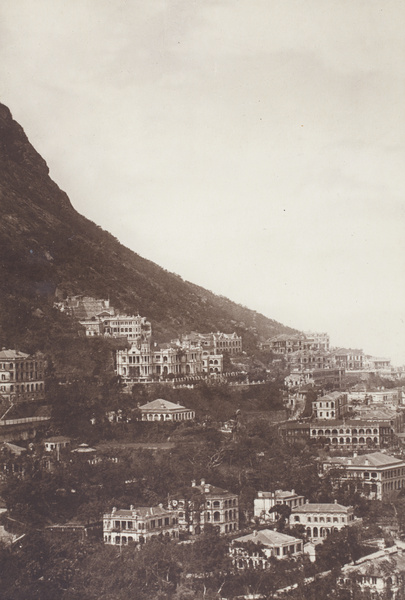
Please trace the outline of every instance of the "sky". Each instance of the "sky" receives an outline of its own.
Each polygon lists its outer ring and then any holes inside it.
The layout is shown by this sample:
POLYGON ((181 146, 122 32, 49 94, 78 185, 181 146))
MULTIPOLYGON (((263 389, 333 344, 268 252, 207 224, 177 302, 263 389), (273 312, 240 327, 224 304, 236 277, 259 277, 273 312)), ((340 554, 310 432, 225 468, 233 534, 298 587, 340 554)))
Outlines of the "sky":
POLYGON ((328 331, 332 345, 364 349, 365 353, 392 358, 394 364, 405 364, 405 35, 405 2, 399 0, 134 0, 0 0, 0 101, 8 106, 50 168, 51 177, 67 192, 74 207, 142 256, 189 280, 288 325, 304 331, 328 331))

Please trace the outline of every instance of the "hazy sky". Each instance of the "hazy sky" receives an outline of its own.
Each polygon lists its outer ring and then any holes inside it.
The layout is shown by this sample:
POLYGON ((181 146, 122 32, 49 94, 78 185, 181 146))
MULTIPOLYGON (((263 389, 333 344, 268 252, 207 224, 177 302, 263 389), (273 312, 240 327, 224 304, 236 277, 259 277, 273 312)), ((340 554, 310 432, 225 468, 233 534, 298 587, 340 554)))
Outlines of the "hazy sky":
POLYGON ((194 282, 298 329, 330 332, 332 344, 363 348, 367 352, 405 363, 405 34, 405 2, 398 0, 0 0, 0 96, 49 165, 52 177, 68 194, 74 207, 141 255, 194 282))

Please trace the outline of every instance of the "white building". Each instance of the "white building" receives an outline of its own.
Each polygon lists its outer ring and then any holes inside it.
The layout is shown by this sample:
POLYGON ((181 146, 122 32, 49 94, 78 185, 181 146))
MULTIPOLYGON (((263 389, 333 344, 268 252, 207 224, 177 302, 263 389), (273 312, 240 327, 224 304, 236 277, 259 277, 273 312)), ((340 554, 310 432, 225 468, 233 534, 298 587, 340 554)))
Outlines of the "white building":
POLYGON ((259 531, 255 531, 251 534, 242 536, 231 541, 229 552, 234 566, 239 569, 253 568, 260 569, 268 568, 270 565, 269 558, 274 557, 280 559, 301 555, 303 551, 303 540, 273 530, 265 529, 259 531))
POLYGON ((194 420, 195 416, 195 412, 182 406, 163 399, 157 399, 139 407, 142 417, 142 421, 168 421, 177 422, 194 420))
POLYGON ((104 543, 117 545, 121 546, 136 542, 141 544, 154 537, 163 536, 169 538, 178 538, 179 534, 179 529, 177 511, 172 509, 164 508, 163 505, 152 507, 140 507, 134 508, 132 505, 129 510, 113 508, 111 513, 104 514, 103 519, 103 529, 104 543))
POLYGON ((274 507, 274 506, 283 504, 287 505, 290 509, 304 505, 305 500, 304 496, 297 495, 294 490, 289 491, 277 490, 274 492, 268 492, 258 491, 257 496, 254 500, 254 516, 258 518, 263 523, 276 521, 278 517, 274 511, 270 512, 274 507))

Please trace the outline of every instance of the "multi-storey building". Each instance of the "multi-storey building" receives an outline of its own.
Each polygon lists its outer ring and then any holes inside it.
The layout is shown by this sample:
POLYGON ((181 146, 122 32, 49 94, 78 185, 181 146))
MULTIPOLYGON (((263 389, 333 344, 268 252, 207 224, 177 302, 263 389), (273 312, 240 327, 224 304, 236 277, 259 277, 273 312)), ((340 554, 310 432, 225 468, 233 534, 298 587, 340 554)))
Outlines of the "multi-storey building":
POLYGON ((178 509, 178 514, 179 524, 181 528, 194 534, 198 534, 202 532, 206 524, 211 524, 216 527, 220 533, 229 533, 239 529, 238 495, 218 487, 206 483, 204 478, 198 486, 194 480, 185 494, 181 494, 173 495, 169 502, 169 506, 178 509))
POLYGON ((382 500, 388 497, 394 492, 401 490, 405 487, 405 461, 381 452, 375 452, 370 454, 358 455, 351 457, 329 457, 322 462, 322 469, 325 474, 330 468, 334 468, 337 479, 341 482, 350 482, 359 493, 373 499, 382 500))
POLYGON ((289 491, 279 490, 272 492, 257 491, 257 496, 254 500, 254 516, 258 518, 261 523, 273 522, 277 519, 277 515, 275 511, 272 511, 276 505, 281 505, 283 504, 287 506, 291 509, 302 506, 304 504, 305 500, 304 496, 297 495, 294 490, 289 491))
POLYGON ((211 375, 221 375, 223 372, 223 354, 213 354, 203 349, 202 353, 203 369, 203 373, 211 375))
POLYGON ((139 315, 135 316, 119 315, 104 317, 102 320, 104 335, 114 337, 126 337, 129 342, 141 342, 150 341, 152 332, 150 323, 146 318, 139 315))
POLYGON ((199 347, 182 349, 184 348, 170 344, 163 344, 152 349, 149 341, 143 341, 139 343, 133 343, 129 349, 120 350, 116 351, 116 372, 122 379, 125 383, 132 383, 152 380, 154 378, 165 378, 170 375, 176 377, 199 375, 203 372, 203 366, 202 349, 199 347))
POLYGON ((289 520, 290 526, 297 525, 302 525, 305 527, 307 536, 311 541, 317 541, 326 537, 331 533, 342 529, 355 523, 354 510, 351 506, 347 507, 339 504, 335 501, 334 503, 311 503, 307 502, 300 506, 292 508, 289 520))
POLYGON ((172 538, 178 538, 179 534, 179 527, 177 514, 176 510, 162 507, 163 505, 152 507, 137 507, 131 506, 129 510, 113 508, 111 513, 104 514, 103 519, 103 529, 104 543, 122 546, 135 542, 141 544, 154 537, 161 536, 172 538))
POLYGON ((17 402, 38 401, 43 399, 45 390, 44 378, 45 364, 44 356, 40 353, 34 355, 30 355, 19 351, 7 349, 0 350, 0 398, 12 404, 17 402))
POLYGON ((182 336, 181 340, 173 340, 173 343, 179 344, 185 347, 189 346, 194 347, 200 346, 211 354, 221 354, 226 351, 230 354, 238 354, 242 352, 242 338, 235 333, 229 334, 221 332, 202 333, 196 332, 192 332, 182 336))
POLYGON ((312 403, 313 409, 313 414, 316 419, 339 419, 345 416, 348 411, 348 399, 347 393, 335 391, 319 398, 312 403))
POLYGON ((139 407, 141 414, 141 419, 144 421, 170 421, 174 422, 195 420, 195 412, 182 406, 179 404, 175 404, 166 400, 161 399, 157 399, 139 407))
POLYGON ((231 541, 229 551, 232 562, 235 567, 239 569, 253 568, 258 569, 267 569, 271 564, 271 558, 283 559, 300 555, 303 551, 303 541, 296 537, 268 529, 253 532, 253 533, 236 538, 231 541))
POLYGON ((265 342, 261 344, 261 348, 272 352, 276 354, 287 355, 297 352, 307 352, 306 356, 311 356, 311 353, 328 353, 330 344, 328 333, 317 333, 311 332, 303 333, 297 332, 299 333, 285 334, 280 334, 269 339, 265 342))
POLYGON ((365 356, 362 349, 347 349, 341 348, 339 349, 334 349, 333 353, 336 365, 343 368, 347 371, 356 370, 363 370, 365 365, 365 356))

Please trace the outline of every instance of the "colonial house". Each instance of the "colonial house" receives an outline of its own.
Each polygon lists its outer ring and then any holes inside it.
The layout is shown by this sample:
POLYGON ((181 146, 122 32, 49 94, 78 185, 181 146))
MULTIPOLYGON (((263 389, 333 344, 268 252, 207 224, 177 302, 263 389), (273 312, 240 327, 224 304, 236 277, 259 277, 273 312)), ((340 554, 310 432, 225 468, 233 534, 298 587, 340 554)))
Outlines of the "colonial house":
POLYGON ((138 343, 133 343, 129 349, 119 350, 116 351, 116 372, 122 379, 126 383, 130 383, 150 381, 154 378, 164 378, 171 376, 178 378, 188 376, 200 375, 203 371, 202 349, 200 347, 192 348, 184 348, 171 344, 163 344, 152 349, 149 341, 143 341, 138 343))
POLYGON ((177 539, 179 535, 179 528, 177 511, 169 508, 164 508, 162 504, 154 507, 139 507, 135 508, 131 505, 129 510, 113 508, 111 513, 104 514, 103 519, 103 529, 104 543, 122 546, 135 542, 141 544, 152 538, 160 536, 177 539))
POLYGON ((291 510, 295 507, 299 507, 303 505, 305 501, 304 496, 297 495, 294 490, 289 491, 279 490, 272 492, 257 491, 257 496, 254 500, 254 517, 258 518, 261 523, 272 522, 276 521, 278 515, 272 509, 277 505, 283 504, 289 507, 291 510))
POLYGON ((305 527, 308 538, 312 541, 318 541, 323 539, 332 532, 339 531, 345 527, 353 525, 355 522, 353 507, 347 507, 339 504, 335 501, 334 503, 311 503, 307 502, 303 505, 292 508, 291 514, 289 518, 290 526, 301 525, 305 527))
POLYGON ((169 501, 169 506, 178 510, 179 525, 183 530, 188 531, 194 534, 200 534, 204 529, 205 525, 210 524, 218 528, 219 533, 230 533, 239 529, 238 495, 207 483, 203 478, 198 486, 194 480, 190 488, 181 493, 172 496, 169 501))
POLYGON ((341 367, 348 371, 357 370, 363 370, 365 366, 366 359, 363 350, 359 349, 348 349, 340 348, 333 350, 336 365, 341 367))
POLYGON ((142 421, 166 421, 176 422, 193 420, 195 417, 195 412, 182 406, 163 399, 157 399, 139 407, 142 421))
POLYGON ((403 597, 403 593, 405 581, 405 543, 397 541, 395 545, 357 559, 355 563, 351 563, 343 566, 337 582, 339 588, 347 590, 351 592, 356 588, 360 588, 360 592, 369 592, 373 598, 389 598, 393 600, 401 600, 403 597))
POLYGON ((318 440, 322 440, 332 447, 357 450, 358 449, 383 448, 391 445, 397 432, 402 430, 402 415, 382 413, 377 414, 368 412, 364 418, 353 418, 349 420, 341 421, 334 420, 324 421, 314 421, 310 423, 310 439, 318 440))
POLYGON ((0 352, 0 398, 11 404, 18 402, 39 401, 44 399, 45 386, 44 381, 45 362, 44 357, 41 353, 31 355, 12 349, 7 349, 3 348, 0 352))
POLYGON ((387 498, 393 493, 405 488, 405 461, 390 455, 378 452, 361 455, 355 455, 352 457, 329 457, 324 460, 322 464, 322 470, 325 473, 332 468, 336 470, 338 482, 350 482, 357 491, 363 495, 372 499, 383 500, 387 498))
POLYGON ((316 419, 339 419, 344 417, 348 411, 348 397, 346 393, 335 391, 316 399, 312 404, 313 410, 313 414, 316 419))
POLYGON ((282 559, 301 555, 303 551, 303 542, 301 539, 272 530, 268 529, 264 529, 232 540, 230 545, 229 552, 234 566, 239 569, 253 568, 258 569, 264 569, 270 567, 270 558, 282 559))

